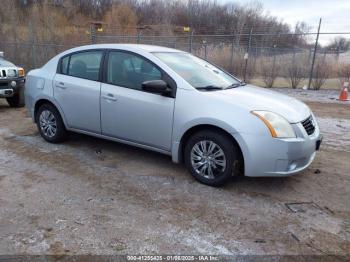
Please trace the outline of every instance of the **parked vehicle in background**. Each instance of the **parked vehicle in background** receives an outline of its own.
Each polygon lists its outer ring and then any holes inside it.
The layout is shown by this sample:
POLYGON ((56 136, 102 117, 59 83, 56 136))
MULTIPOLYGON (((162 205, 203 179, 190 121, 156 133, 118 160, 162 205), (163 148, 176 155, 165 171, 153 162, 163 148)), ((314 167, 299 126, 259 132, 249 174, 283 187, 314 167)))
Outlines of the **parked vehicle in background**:
POLYGON ((3 54, 4 53, 0 52, 0 98, 5 98, 11 107, 19 107, 24 106, 24 93, 25 73, 23 68, 15 66, 14 64, 8 61, 3 58, 3 54))
POLYGON ((29 72, 26 83, 26 105, 43 138, 49 142, 56 143, 63 141, 68 131, 83 133, 144 148, 171 155, 174 162, 183 162, 194 177, 201 182, 213 186, 221 185, 234 175, 242 173, 248 176, 287 176, 301 172, 311 164, 320 145, 322 138, 314 116, 308 107, 296 99, 265 89, 247 85, 219 68, 201 59, 183 51, 155 46, 124 44, 82 46, 66 51, 53 58, 44 67, 29 72))

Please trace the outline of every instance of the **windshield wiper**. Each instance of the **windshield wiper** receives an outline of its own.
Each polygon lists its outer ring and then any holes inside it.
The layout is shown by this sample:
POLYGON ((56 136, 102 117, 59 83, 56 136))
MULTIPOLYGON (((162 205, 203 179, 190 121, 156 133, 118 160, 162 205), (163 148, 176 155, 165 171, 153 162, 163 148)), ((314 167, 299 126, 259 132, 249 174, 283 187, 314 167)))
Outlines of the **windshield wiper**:
POLYGON ((223 90, 223 87, 216 86, 212 85, 207 85, 209 86, 196 87, 196 89, 201 90, 223 90))
POLYGON ((241 83, 236 83, 229 86, 224 89, 236 88, 237 87, 246 85, 246 83, 244 82, 239 82, 241 83))

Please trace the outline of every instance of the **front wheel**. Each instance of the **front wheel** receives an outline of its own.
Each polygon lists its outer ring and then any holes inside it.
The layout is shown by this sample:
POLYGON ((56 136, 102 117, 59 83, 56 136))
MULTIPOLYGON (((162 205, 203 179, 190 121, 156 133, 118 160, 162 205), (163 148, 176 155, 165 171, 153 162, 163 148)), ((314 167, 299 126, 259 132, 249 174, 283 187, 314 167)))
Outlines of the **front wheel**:
POLYGON ((65 140, 67 135, 67 132, 62 119, 58 111, 53 105, 49 104, 45 104, 40 107, 36 115, 36 120, 37 126, 41 136, 47 141, 51 143, 57 143, 61 142, 65 140))
POLYGON ((188 141, 185 147, 185 163, 187 168, 194 177, 195 179, 204 184, 212 186, 218 186, 222 185, 230 179, 234 175, 238 174, 238 167, 240 163, 240 156, 238 147, 228 135, 214 130, 205 130, 194 134, 188 141))

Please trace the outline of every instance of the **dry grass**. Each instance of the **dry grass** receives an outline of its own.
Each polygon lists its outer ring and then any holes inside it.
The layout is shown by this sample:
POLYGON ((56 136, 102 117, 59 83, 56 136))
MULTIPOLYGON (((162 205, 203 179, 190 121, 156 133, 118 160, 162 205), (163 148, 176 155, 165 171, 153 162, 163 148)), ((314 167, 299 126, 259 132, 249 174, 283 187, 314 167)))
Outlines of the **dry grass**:
MULTIPOLYGON (((322 88, 323 89, 336 89, 336 90, 340 89, 342 84, 341 81, 337 78, 328 78, 322 88)), ((291 88, 289 83, 288 80, 283 77, 277 77, 274 82, 273 88, 291 88)), ((266 87, 262 77, 257 77, 252 79, 251 79, 249 83, 262 87, 266 87)), ((305 79, 301 81, 302 82, 298 85, 298 89, 308 85, 308 79, 305 79)))

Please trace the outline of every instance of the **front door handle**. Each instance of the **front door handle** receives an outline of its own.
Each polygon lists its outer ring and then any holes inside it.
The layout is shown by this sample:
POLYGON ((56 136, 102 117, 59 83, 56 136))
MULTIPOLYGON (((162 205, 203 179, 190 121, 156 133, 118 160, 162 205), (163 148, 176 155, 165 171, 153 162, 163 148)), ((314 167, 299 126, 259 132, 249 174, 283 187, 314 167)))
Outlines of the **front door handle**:
POLYGON ((115 98, 113 94, 109 93, 107 94, 102 96, 102 98, 108 101, 117 101, 117 100, 116 96, 115 98))

